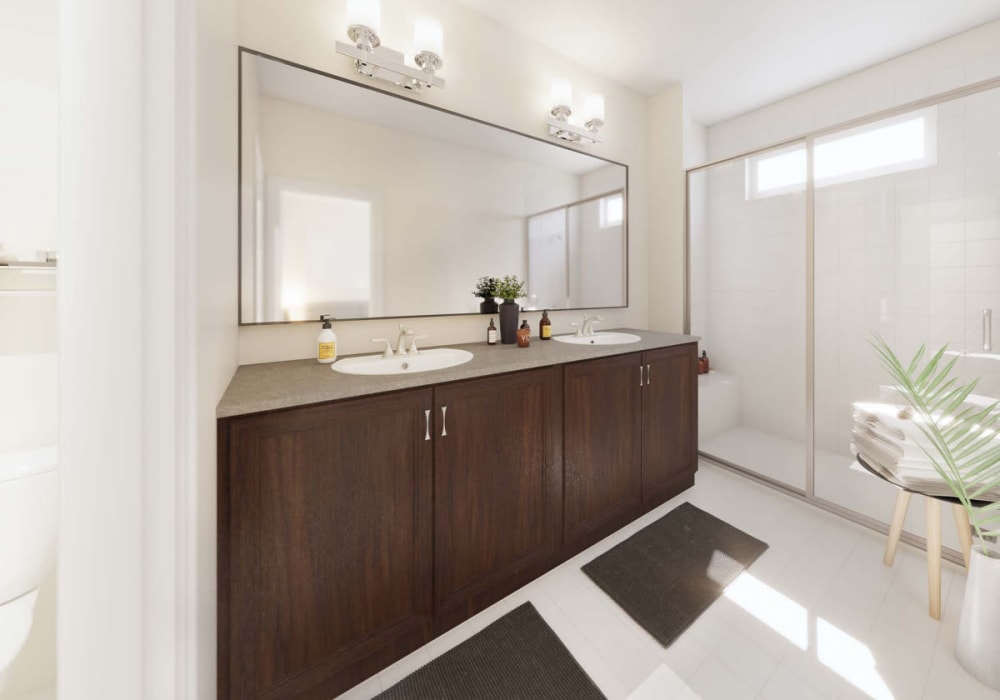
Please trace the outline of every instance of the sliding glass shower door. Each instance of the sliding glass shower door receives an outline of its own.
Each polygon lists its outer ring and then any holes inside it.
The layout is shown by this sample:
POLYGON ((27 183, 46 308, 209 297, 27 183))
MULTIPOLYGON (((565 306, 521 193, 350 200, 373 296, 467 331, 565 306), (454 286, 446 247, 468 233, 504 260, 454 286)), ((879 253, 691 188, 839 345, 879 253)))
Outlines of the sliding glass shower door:
MULTIPOLYGON (((689 288, 690 332, 702 337, 714 372, 700 378, 700 449, 704 454, 804 494, 808 498, 862 520, 889 522, 897 489, 860 469, 851 446, 852 415, 857 402, 885 402, 893 390, 869 340, 878 335, 907 360, 924 344, 933 351, 947 344, 960 379, 980 379, 976 392, 985 402, 1000 397, 1000 325, 991 322, 1000 309, 1000 79, 989 84, 923 101, 918 106, 817 133, 779 148, 750 153, 688 172, 689 288)), ((904 528, 917 536, 924 535, 923 508, 912 508, 904 528)), ((954 530, 944 527, 944 543, 957 548, 954 530)))
POLYGON ((802 143, 760 154, 758 159, 730 161, 689 174, 691 253, 691 332, 702 337, 701 347, 709 356, 711 372, 699 378, 699 448, 709 455, 801 492, 806 487, 805 334, 806 311, 805 196, 801 183, 805 177, 806 162, 802 143))
MULTIPOLYGON (((815 496, 882 522, 888 520, 897 489, 857 468, 849 440, 855 402, 883 402, 892 390, 869 340, 875 333, 885 339, 899 356, 909 359, 922 344, 934 351, 945 345, 958 360, 956 367, 963 376, 983 378, 977 392, 987 397, 999 395, 1000 355, 995 354, 990 316, 1000 309, 1000 90, 992 90, 932 105, 815 139, 815 496)), ((924 535, 923 507, 912 508, 905 529, 924 535)), ((958 548, 954 529, 943 528, 944 542, 958 548)))

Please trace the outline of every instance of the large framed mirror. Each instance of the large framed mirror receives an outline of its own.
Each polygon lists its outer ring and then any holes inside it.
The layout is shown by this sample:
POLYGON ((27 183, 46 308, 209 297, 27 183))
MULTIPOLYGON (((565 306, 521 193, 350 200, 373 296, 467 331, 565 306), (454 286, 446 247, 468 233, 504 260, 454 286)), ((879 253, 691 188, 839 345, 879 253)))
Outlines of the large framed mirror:
POLYGON ((478 278, 516 275, 527 283, 526 309, 590 309, 628 306, 628 169, 625 165, 246 49, 240 48, 239 271, 241 325, 315 320, 324 313, 341 320, 478 313, 480 300, 472 294, 478 278))

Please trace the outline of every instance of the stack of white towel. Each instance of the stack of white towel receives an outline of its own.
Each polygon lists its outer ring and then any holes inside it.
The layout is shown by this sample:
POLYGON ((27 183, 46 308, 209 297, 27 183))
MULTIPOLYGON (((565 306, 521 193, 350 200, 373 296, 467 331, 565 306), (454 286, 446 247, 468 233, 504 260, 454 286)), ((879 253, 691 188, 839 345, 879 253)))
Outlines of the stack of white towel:
MULTIPOLYGON (((852 451, 862 459, 865 464, 891 482, 906 489, 934 496, 955 496, 950 487, 942 480, 921 446, 926 446, 936 455, 929 442, 911 418, 911 408, 884 403, 867 403, 859 402, 854 404, 854 424, 852 430, 852 451)), ((1000 500, 1000 491, 983 495, 982 500, 1000 500)))

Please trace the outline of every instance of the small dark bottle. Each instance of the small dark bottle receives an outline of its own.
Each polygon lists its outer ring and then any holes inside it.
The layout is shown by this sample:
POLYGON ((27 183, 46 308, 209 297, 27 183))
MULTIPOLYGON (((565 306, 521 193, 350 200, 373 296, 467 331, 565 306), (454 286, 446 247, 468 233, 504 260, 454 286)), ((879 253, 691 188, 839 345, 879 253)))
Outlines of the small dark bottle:
POLYGON ((707 351, 703 350, 701 357, 699 360, 699 373, 704 374, 709 374, 709 359, 707 355, 707 351))
POLYGON ((551 322, 548 316, 548 311, 544 309, 539 326, 539 337, 543 340, 551 339, 552 335, 551 322))
POLYGON ((487 342, 489 345, 493 345, 497 344, 497 335, 498 335, 496 326, 495 326, 493 318, 491 318, 487 331, 487 342))
POLYGON ((518 347, 528 347, 530 344, 530 326, 525 318, 516 333, 517 343, 518 347))

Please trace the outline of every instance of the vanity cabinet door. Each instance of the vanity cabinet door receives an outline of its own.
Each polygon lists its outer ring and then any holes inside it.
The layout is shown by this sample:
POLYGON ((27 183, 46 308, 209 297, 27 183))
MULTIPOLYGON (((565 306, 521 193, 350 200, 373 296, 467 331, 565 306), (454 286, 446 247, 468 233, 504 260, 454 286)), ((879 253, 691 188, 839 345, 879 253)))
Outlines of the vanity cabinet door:
POLYGON ((697 360, 695 343, 643 352, 642 361, 647 376, 642 391, 642 501, 645 510, 652 509, 694 484, 694 477, 697 466, 697 360))
POLYGON ((564 365, 564 442, 565 498, 564 538, 568 554, 572 555, 628 523, 641 512, 641 401, 642 397, 640 353, 633 353, 564 365))
POLYGON ((432 634, 432 477, 433 445, 425 412, 432 408, 432 390, 417 390, 220 421, 219 546, 219 697, 224 698, 313 698, 328 700, 428 641, 432 634))
POLYGON ((562 513, 561 410, 561 368, 547 368, 440 386, 435 389, 435 553, 436 632, 442 632, 495 602, 548 569, 559 554, 562 513))

